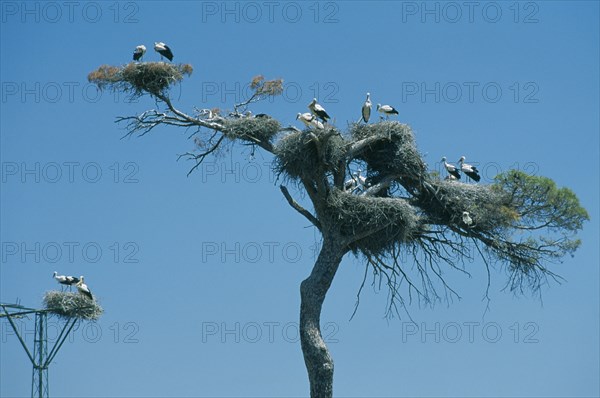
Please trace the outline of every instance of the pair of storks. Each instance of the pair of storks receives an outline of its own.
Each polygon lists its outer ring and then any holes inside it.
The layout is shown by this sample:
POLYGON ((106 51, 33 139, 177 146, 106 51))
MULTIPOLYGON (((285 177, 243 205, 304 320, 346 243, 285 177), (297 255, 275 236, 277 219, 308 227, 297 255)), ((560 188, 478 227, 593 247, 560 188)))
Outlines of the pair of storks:
POLYGON ((71 287, 75 285, 79 292, 93 301, 93 297, 91 291, 88 286, 84 282, 84 277, 80 276, 79 278, 72 276, 59 275, 55 270, 53 277, 57 280, 57 282, 63 285, 71 287))
POLYGON ((447 163, 445 155, 442 159, 445 168, 449 174, 447 179, 452 180, 461 179, 460 172, 462 172, 470 178, 477 182, 480 181, 480 177, 478 169, 474 166, 466 163, 464 163, 467 157, 463 156, 459 159, 459 167, 449 163, 447 163))
MULTIPOLYGON (((370 93, 367 93, 366 101, 363 105, 361 110, 362 114, 362 119, 364 123, 368 123, 371 114, 372 104, 370 98, 370 93)), ((377 104, 376 110, 387 117, 394 115, 399 115, 398 111, 393 107, 394 106, 377 104)))
MULTIPOLYGON (((161 42, 155 42, 154 46, 154 50, 160 54, 162 59, 163 56, 171 62, 173 58, 173 54, 171 50, 165 43, 161 42)), ((133 55, 133 61, 139 61, 143 57, 146 52, 146 48, 144 45, 140 45, 135 48, 133 55)))

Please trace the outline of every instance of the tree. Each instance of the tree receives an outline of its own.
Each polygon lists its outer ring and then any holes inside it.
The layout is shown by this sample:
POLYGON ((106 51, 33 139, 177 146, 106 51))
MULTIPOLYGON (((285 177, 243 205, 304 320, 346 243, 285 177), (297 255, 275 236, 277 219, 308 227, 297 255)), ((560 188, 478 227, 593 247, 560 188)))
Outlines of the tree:
POLYGON ((247 111, 250 104, 282 93, 283 80, 266 80, 260 75, 251 80, 252 96, 224 116, 218 109, 195 109, 192 115, 175 108, 168 94, 170 88, 192 72, 192 66, 158 63, 131 63, 122 67, 102 66, 87 77, 100 87, 123 91, 133 96, 151 95, 161 109, 148 110, 138 115, 117 118, 126 125, 127 134, 147 135, 155 126, 164 125, 194 129, 193 137, 198 152, 189 152, 181 156, 195 161, 190 173, 228 141, 238 141, 273 154, 275 171, 288 183, 305 192, 312 205, 310 210, 303 207, 292 196, 285 184, 279 187, 290 206, 307 219, 322 235, 322 247, 311 273, 301 284, 300 339, 313 397, 332 397, 334 365, 320 330, 320 316, 323 303, 343 257, 350 252, 365 260, 365 273, 358 297, 369 271, 386 284, 390 291, 387 313, 392 315, 405 305, 406 299, 429 304, 458 295, 444 280, 444 266, 465 273, 464 260, 472 257, 472 247, 488 269, 488 289, 490 282, 489 266, 502 266, 508 273, 507 289, 514 292, 537 291, 549 278, 561 279, 545 266, 573 254, 581 243, 575 236, 589 216, 573 192, 566 188, 558 188, 551 179, 512 170, 497 176, 491 185, 471 184, 442 179, 430 171, 416 147, 414 136, 409 126, 391 120, 371 124, 353 123, 345 134, 332 125, 301 130, 283 126, 271 117, 256 117, 247 111), (358 166, 367 170, 367 182, 362 190, 344 189, 349 177, 358 166), (400 262, 407 254, 412 261, 400 262))

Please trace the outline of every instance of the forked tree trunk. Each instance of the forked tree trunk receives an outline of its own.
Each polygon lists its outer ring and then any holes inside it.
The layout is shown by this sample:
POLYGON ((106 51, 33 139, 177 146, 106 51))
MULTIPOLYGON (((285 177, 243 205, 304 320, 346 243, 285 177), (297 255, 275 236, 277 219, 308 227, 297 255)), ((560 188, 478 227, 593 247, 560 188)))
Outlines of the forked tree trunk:
POLYGON ((311 398, 332 397, 333 391, 333 378, 334 368, 333 361, 321 334, 320 323, 320 316, 323 302, 341 261, 346 251, 339 244, 340 239, 324 236, 321 250, 310 276, 302 282, 300 288, 301 294, 300 331, 301 345, 309 377, 311 398))

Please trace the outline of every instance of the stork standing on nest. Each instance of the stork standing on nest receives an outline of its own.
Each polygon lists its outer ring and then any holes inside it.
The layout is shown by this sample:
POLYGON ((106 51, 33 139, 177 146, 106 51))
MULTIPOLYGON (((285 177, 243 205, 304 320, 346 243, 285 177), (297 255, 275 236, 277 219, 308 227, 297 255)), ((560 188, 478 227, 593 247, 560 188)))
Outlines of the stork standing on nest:
POLYGON ((61 288, 64 289, 64 286, 69 286, 69 288, 79 282, 79 278, 73 276, 57 275, 59 274, 55 271, 53 275, 54 279, 56 279, 59 284, 63 285, 65 285, 61 288))
POLYGON ((371 114, 372 104, 370 100, 370 93, 367 93, 366 101, 365 102, 362 107, 362 120, 363 120, 365 124, 367 124, 369 120, 371 114))
MULTIPOLYGON (((385 105, 377 104, 377 111, 381 113, 386 115, 386 120, 390 118, 388 117, 392 115, 397 115, 399 114, 397 110, 393 107, 389 105, 385 105)), ((381 119, 384 116, 380 116, 381 119)))
POLYGON ((466 160, 466 156, 462 156, 459 160, 460 167, 461 171, 467 175, 470 178, 477 182, 481 181, 480 180, 480 177, 478 169, 474 166, 463 162, 466 160))
POLYGON ((90 289, 89 288, 84 282, 84 277, 80 276, 79 280, 80 281, 76 283, 76 286, 79 292, 80 293, 92 300, 93 300, 93 296, 90 289))
POLYGON ((136 47, 133 53, 133 60, 136 61, 140 61, 143 57, 146 52, 146 48, 144 45, 140 45, 136 47))
POLYGON ((172 61, 174 56, 171 50, 165 43, 161 42, 155 42, 154 46, 154 50, 160 54, 161 56, 161 61, 163 58, 163 56, 169 60, 170 61, 172 61))
POLYGON ((308 112, 306 113, 298 113, 296 119, 301 121, 307 127, 311 128, 324 129, 324 125, 317 118, 317 117, 308 112))
POLYGON ((320 119, 325 123, 327 123, 327 120, 331 118, 330 117, 325 110, 319 103, 318 105, 316 98, 313 98, 312 102, 308 105, 308 108, 312 114, 316 116, 320 119))
POLYGON ((362 171, 360 168, 358 171, 352 173, 351 178, 347 180, 344 184, 344 190, 353 193, 359 193, 365 190, 367 186, 367 181, 365 177, 361 175, 362 171))
POLYGON ((452 180, 456 179, 457 180, 461 178, 460 174, 457 167, 455 165, 447 163, 447 159, 444 155, 444 157, 442 157, 442 161, 446 170, 448 173, 448 180, 452 180))

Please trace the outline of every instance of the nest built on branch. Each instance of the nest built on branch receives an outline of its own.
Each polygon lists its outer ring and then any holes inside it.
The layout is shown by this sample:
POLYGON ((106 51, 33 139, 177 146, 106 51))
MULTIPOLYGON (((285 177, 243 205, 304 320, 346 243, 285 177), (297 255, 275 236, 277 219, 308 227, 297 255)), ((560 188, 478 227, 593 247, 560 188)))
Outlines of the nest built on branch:
POLYGON ((185 75, 191 75, 193 71, 192 65, 186 64, 174 64, 162 62, 132 62, 122 66, 117 66, 103 65, 88 75, 88 81, 95 84, 101 89, 107 88, 132 94, 134 96, 141 96, 146 92, 157 95, 164 95, 166 90, 183 79, 185 75))
POLYGON ((252 117, 248 118, 239 118, 227 119, 225 122, 225 128, 224 135, 231 139, 240 139, 252 143, 267 142, 271 142, 279 132, 281 128, 280 123, 275 119, 268 117, 252 117))
POLYGON ((102 315, 103 311, 102 307, 98 304, 96 300, 92 300, 81 294, 73 292, 47 291, 44 296, 43 301, 46 309, 52 313, 64 318, 77 318, 87 320, 97 320, 102 315))

